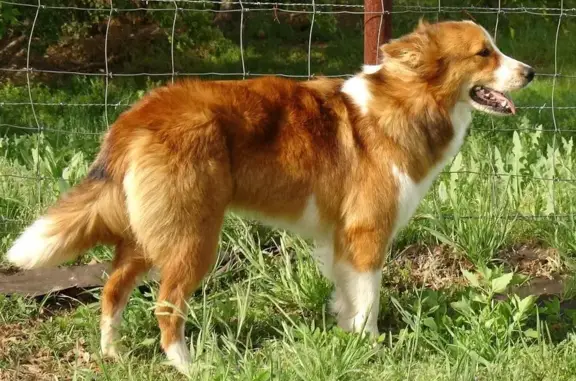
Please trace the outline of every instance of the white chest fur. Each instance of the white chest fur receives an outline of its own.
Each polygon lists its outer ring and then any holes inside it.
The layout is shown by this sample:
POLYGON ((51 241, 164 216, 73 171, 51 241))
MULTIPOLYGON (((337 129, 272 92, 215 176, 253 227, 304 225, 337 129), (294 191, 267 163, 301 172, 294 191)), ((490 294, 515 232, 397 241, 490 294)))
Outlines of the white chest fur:
POLYGON ((454 137, 446 149, 442 158, 430 170, 427 175, 418 182, 415 182, 408 174, 404 172, 396 165, 392 164, 392 172, 398 184, 399 188, 397 211, 397 216, 393 232, 393 236, 400 229, 406 225, 416 210, 420 202, 426 194, 435 178, 446 165, 459 151, 464 141, 471 119, 471 107, 466 103, 458 102, 451 114, 451 119, 454 131, 454 137))

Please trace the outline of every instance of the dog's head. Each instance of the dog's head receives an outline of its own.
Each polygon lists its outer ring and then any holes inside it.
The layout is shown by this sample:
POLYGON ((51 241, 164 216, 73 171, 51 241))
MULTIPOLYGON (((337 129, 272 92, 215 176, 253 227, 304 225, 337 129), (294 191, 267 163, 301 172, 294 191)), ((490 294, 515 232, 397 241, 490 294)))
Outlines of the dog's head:
POLYGON ((480 111, 500 115, 515 114, 515 106, 506 92, 522 88, 532 81, 535 73, 531 67, 505 55, 498 49, 490 36, 484 28, 470 21, 456 22, 446 22, 431 24, 421 21, 414 32, 398 39, 391 41, 381 47, 384 54, 383 65, 389 72, 427 82, 433 88, 455 101, 465 101, 480 111))

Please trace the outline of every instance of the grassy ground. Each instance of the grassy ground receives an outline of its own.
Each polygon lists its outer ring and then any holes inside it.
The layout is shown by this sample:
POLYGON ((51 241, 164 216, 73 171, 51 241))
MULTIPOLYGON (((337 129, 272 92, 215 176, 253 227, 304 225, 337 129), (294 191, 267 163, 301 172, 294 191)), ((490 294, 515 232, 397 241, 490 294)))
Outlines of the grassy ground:
MULTIPOLYGON (((186 332, 195 346, 195 379, 237 380, 350 380, 359 378, 397 380, 570 380, 576 373, 576 336, 571 334, 573 315, 563 316, 555 300, 538 307, 538 316, 531 297, 496 302, 494 292, 501 291, 508 281, 515 282, 510 273, 484 273, 484 281, 477 283, 473 275, 466 273, 474 287, 451 292, 417 288, 400 291, 399 286, 410 282, 391 283, 382 292, 381 327, 384 333, 378 346, 357 336, 345 334, 335 329, 333 319, 323 311, 331 288, 319 275, 308 255, 307 245, 286 235, 277 236, 278 245, 263 250, 260 242, 255 241, 251 229, 240 221, 229 221, 226 232, 230 252, 238 251, 240 255, 221 258, 226 271, 216 271, 191 301, 186 332)), ((86 302, 71 310, 57 310, 54 299, 37 302, 15 298, 0 299, 0 317, 3 327, 0 336, 0 378, 4 380, 72 379, 89 380, 160 380, 182 379, 172 369, 165 367, 158 345, 159 334, 152 312, 155 286, 148 289, 137 290, 129 305, 122 328, 123 344, 130 350, 120 362, 101 361, 98 356, 98 303, 86 302)))
MULTIPOLYGON (((385 272, 379 325, 383 334, 377 344, 338 331, 325 308, 332 287, 322 278, 309 256, 310 244, 285 233, 273 231, 230 215, 220 242, 220 263, 191 301, 186 332, 195 346, 196 379, 281 380, 346 380, 350 379, 423 380, 576 380, 576 337, 573 333, 576 312, 563 303, 575 296, 570 275, 562 297, 536 303, 532 297, 503 299, 495 296, 528 276, 549 277, 570 274, 576 253, 573 197, 576 181, 576 156, 573 145, 576 116, 576 101, 571 78, 539 76, 531 87, 515 94, 516 105, 536 108, 520 108, 518 117, 498 119, 476 114, 466 146, 432 188, 412 223, 402 231, 392 248, 385 272)), ((73 106, 69 104, 101 104, 106 90, 104 79, 73 77, 42 84, 34 78, 31 91, 39 124, 46 129, 36 134, 37 124, 29 106, 3 105, 0 111, 0 253, 4 253, 23 226, 84 175, 96 151, 100 134, 115 117, 156 81, 114 77, 107 88, 109 106, 73 106), (10 126, 31 126, 30 132, 10 126)), ((101 361, 98 356, 98 290, 71 303, 61 296, 38 300, 0 296, 0 380, 98 379, 169 380, 181 377, 164 365, 158 342, 159 332, 152 312, 156 285, 152 283, 136 291, 127 309, 122 329, 123 343, 129 350, 121 362, 101 361)), ((540 73, 575 74, 573 54, 575 26, 548 17, 524 15, 501 21, 498 41, 505 52, 534 65, 540 73)), ((257 19, 247 24, 245 61, 250 72, 307 74, 306 32, 297 37, 279 26, 265 33, 299 41, 285 44, 278 39, 261 39, 257 19)), ((338 31, 333 41, 313 44, 312 71, 330 74, 354 72, 361 59, 361 40, 355 32, 338 31)), ((219 42, 193 52, 197 71, 238 71, 239 53, 237 42, 222 32, 219 42)), ((0 102, 29 102, 28 88, 7 83, 0 86, 0 102)), ((110 251, 99 247, 83 258, 84 262, 110 259, 110 251)), ((394 19, 400 34, 417 20, 411 13, 394 19)), ((319 31, 331 31, 330 20, 319 18, 319 31)), ((485 25, 492 29, 495 19, 485 19, 485 25)))

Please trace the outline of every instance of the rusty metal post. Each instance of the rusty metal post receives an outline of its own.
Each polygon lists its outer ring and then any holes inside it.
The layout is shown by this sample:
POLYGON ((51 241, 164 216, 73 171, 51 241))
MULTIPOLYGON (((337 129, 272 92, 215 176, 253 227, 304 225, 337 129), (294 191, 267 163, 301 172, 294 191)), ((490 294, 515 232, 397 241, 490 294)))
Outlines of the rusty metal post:
POLYGON ((380 55, 379 52, 379 46, 385 43, 391 38, 392 30, 391 18, 392 0, 364 0, 364 64, 378 64, 380 55))

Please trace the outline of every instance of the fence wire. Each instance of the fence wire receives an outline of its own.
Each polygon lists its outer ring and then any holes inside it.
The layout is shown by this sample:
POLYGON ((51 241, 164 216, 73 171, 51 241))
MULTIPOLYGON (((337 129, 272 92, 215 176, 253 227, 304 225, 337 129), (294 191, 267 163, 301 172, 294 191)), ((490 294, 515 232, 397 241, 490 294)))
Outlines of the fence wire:
MULTIPOLYGON (((113 0, 107 0, 107 6, 64 6, 45 0, 22 2, 0 0, 0 6, 7 5, 17 8, 35 9, 35 13, 28 36, 26 55, 26 65, 22 67, 0 67, 0 73, 25 74, 28 97, 28 101, 0 99, 0 113, 8 107, 20 107, 29 109, 34 123, 27 125, 0 122, 0 128, 20 130, 38 133, 83 134, 93 141, 101 132, 76 131, 75 125, 65 129, 43 124, 37 113, 37 107, 72 108, 104 108, 103 132, 113 121, 109 115, 111 111, 123 110, 131 106, 130 102, 110 102, 110 82, 115 78, 141 77, 156 78, 166 78, 173 82, 180 77, 204 77, 247 78, 271 75, 267 73, 251 72, 247 66, 246 53, 246 15, 264 12, 273 13, 274 19, 270 22, 278 22, 278 14, 299 14, 311 16, 307 45, 302 49, 306 51, 306 71, 301 73, 273 73, 278 76, 297 79, 311 79, 318 75, 313 70, 314 35, 317 15, 356 15, 375 14, 380 15, 381 25, 385 14, 397 15, 408 14, 417 19, 421 16, 440 18, 444 15, 458 15, 462 18, 472 18, 476 15, 494 15, 496 19, 493 29, 493 38, 497 42, 501 17, 516 14, 557 18, 557 24, 554 45, 554 72, 538 72, 535 76, 545 79, 551 79, 550 103, 532 104, 519 104, 517 110, 551 111, 552 120, 550 125, 541 127, 497 128, 493 121, 491 126, 473 127, 473 130, 487 132, 538 131, 552 134, 552 149, 556 151, 560 133, 575 133, 574 129, 562 128, 557 121, 557 112, 575 110, 576 105, 556 105, 556 92, 558 81, 576 79, 576 73, 561 73, 558 61, 559 38, 563 20, 576 16, 576 8, 567 8, 561 0, 558 7, 503 7, 500 0, 497 7, 455 6, 446 6, 439 0, 437 6, 394 4, 393 9, 382 12, 366 12, 360 4, 331 4, 316 1, 293 3, 249 1, 240 0, 226 2, 230 7, 226 9, 217 9, 224 2, 205 0, 132 0, 133 7, 116 7, 113 0), (104 43, 104 71, 56 70, 32 67, 30 59, 39 15, 43 12, 63 10, 107 14, 107 19, 104 43), (178 38, 177 23, 180 16, 192 12, 211 13, 216 14, 227 13, 240 15, 237 43, 240 49, 239 66, 242 70, 223 72, 208 71, 200 72, 177 71, 175 56, 176 42, 178 38), (169 34, 170 48, 170 70, 163 72, 141 72, 133 73, 112 71, 109 65, 109 39, 111 26, 116 16, 134 12, 164 12, 172 16, 172 26, 169 34), (34 74, 46 74, 104 78, 103 102, 54 102, 35 100, 33 94, 34 74)), ((576 178, 559 178, 554 171, 551 176, 529 176, 532 180, 549 182, 552 188, 550 195, 554 211, 549 214, 504 214, 501 218, 530 220, 549 219, 574 219, 575 213, 556 213, 556 184, 561 182, 576 183, 576 178)), ((40 203, 42 181, 57 181, 57 179, 41 175, 40 160, 36 160, 35 177, 0 173, 0 177, 25 179, 35 182, 40 203)), ((443 173, 458 173, 464 175, 486 176, 490 178, 526 177, 518 174, 500 173, 495 169, 489 172, 462 170, 455 172, 447 170, 443 173)), ((12 224, 20 225, 29 222, 0 215, 0 224, 12 224)), ((323 76, 334 78, 347 78, 355 73, 337 73, 323 76)), ((461 219, 475 219, 484 217, 472 215, 457 217, 461 219)), ((40 153, 42 139, 37 139, 35 150, 40 153)), ((491 197, 496 200, 497 189, 493 186, 491 197)), ((556 155, 552 155, 552 168, 556 167, 556 155)), ((454 217, 450 215, 443 215, 447 220, 454 217)), ((358 57, 358 68, 361 64, 361 57, 358 57)))

